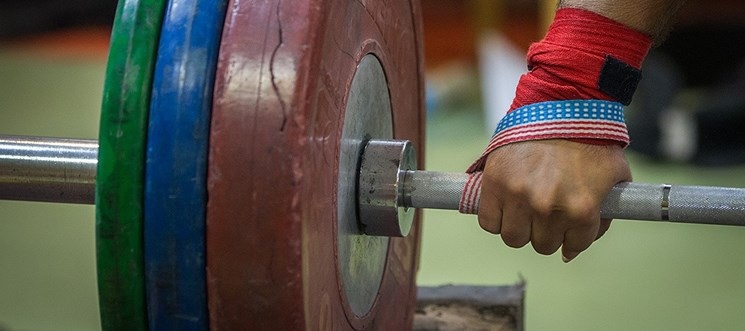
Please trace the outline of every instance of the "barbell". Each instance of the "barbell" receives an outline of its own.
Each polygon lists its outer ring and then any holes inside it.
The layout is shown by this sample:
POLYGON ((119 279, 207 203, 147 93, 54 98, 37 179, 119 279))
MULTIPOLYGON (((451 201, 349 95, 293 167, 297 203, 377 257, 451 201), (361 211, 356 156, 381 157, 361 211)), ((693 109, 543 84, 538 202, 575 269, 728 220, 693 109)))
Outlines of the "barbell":
MULTIPOLYGON (((102 326, 105 330, 231 330, 276 329, 402 330, 411 327, 415 297, 415 275, 420 233, 415 208, 457 209, 466 188, 467 175, 417 170, 423 159, 423 93, 420 7, 416 0, 363 1, 325 0, 286 1, 124 0, 120 1, 112 34, 98 141, 35 137, 0 136, 0 199, 96 204, 97 267, 102 326)), ((679 186, 657 184, 623 183, 615 186, 602 205, 602 217, 682 222, 745 225, 745 189, 679 186)))
MULTIPOLYGON (((404 237, 408 235, 413 218, 412 209, 430 209, 459 210, 462 196, 468 181, 468 174, 418 170, 414 148, 408 140, 373 140, 363 141, 357 172, 353 178, 356 198, 360 221, 366 234, 393 237, 404 237)), ((81 204, 94 204, 94 194, 98 144, 93 140, 0 135, 0 199, 81 204)), ((628 182, 615 185, 602 203, 601 218, 745 226, 745 189, 739 188, 676 185, 628 182)))

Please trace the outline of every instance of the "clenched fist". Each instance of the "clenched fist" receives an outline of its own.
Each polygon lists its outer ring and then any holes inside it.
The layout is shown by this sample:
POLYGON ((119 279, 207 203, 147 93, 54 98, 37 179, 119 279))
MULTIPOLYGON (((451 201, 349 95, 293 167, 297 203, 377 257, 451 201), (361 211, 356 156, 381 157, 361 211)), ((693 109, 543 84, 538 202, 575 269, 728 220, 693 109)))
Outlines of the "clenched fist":
POLYGON ((485 231, 500 235, 506 245, 516 248, 522 247, 529 242, 539 254, 551 255, 561 247, 563 262, 568 262, 590 246, 592 242, 604 234, 610 226, 610 219, 600 219, 600 205, 613 186, 620 182, 631 181, 631 173, 622 148, 616 144, 606 145, 593 145, 564 140, 538 140, 515 143, 501 147, 489 154, 484 172, 479 213, 479 224, 485 231))

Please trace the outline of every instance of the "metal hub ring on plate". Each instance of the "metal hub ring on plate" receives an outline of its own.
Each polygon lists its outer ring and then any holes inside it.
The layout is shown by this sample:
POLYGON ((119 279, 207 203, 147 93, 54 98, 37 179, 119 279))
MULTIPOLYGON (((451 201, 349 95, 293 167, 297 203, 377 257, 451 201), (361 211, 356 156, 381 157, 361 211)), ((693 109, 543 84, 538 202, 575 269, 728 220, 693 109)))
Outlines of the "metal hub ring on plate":
POLYGON ((357 179, 361 153, 368 139, 389 139, 393 136, 391 108, 388 88, 382 66, 374 55, 368 54, 359 63, 350 88, 344 115, 344 120, 339 158, 337 207, 338 223, 337 264, 345 295, 354 314, 360 317, 365 315, 370 311, 377 296, 385 265, 389 241, 387 237, 365 235, 360 225, 357 204, 357 179))

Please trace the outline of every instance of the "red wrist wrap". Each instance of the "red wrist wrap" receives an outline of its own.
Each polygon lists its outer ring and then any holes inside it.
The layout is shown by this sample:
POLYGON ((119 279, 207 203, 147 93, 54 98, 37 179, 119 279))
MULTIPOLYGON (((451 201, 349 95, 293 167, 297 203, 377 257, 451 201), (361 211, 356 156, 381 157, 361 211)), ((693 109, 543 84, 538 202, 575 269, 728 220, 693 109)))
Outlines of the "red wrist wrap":
MULTIPOLYGON (((619 100, 599 89, 599 81, 608 57, 615 59, 628 66, 630 71, 640 70, 641 64, 651 45, 650 37, 613 20, 589 11, 571 8, 557 10, 556 16, 544 39, 530 47, 527 57, 530 71, 521 77, 510 111, 523 106, 538 102, 558 100, 593 99, 616 101, 627 104, 626 100, 619 100)), ((619 77, 621 81, 616 84, 623 84, 623 77, 619 77)), ((637 85, 632 81, 634 90, 637 85)))

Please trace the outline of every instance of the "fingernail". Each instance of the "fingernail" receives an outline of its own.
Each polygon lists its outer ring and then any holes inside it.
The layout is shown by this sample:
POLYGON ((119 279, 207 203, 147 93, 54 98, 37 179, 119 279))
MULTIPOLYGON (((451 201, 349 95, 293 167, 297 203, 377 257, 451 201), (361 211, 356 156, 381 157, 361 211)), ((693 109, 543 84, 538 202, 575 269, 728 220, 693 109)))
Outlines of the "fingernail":
POLYGON ((574 257, 570 258, 567 257, 562 254, 562 260, 564 263, 568 263, 574 259, 574 257))

